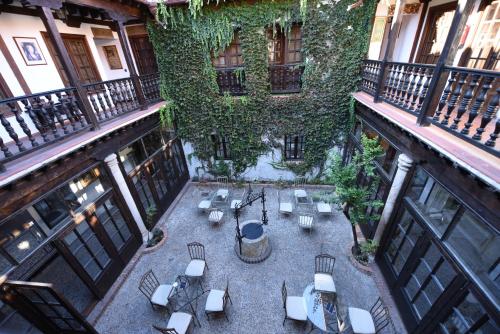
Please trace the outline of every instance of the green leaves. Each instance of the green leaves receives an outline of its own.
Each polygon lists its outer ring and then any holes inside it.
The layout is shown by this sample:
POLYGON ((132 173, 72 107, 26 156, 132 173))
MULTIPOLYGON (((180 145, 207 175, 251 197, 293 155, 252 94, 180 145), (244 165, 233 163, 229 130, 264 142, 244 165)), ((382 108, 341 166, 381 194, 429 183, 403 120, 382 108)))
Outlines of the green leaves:
POLYGON ((178 133, 183 139, 192 143, 196 155, 208 169, 214 168, 213 147, 210 136, 215 131, 228 137, 232 158, 231 167, 233 174, 238 175, 257 163, 258 157, 271 149, 280 149, 285 135, 303 134, 305 138, 305 157, 302 163, 279 163, 280 168, 287 168, 299 174, 305 174, 315 167, 323 168, 327 156, 326 152, 335 146, 340 146, 350 127, 353 105, 350 93, 355 91, 360 77, 360 65, 367 51, 370 29, 367 25, 373 15, 376 4, 374 0, 365 1, 364 6, 349 12, 345 10, 352 0, 341 0, 337 4, 308 0, 257 1, 251 4, 240 2, 219 3, 217 7, 205 6, 203 0, 189 0, 189 9, 181 7, 167 7, 162 2, 158 4, 157 19, 161 24, 148 23, 148 32, 153 43, 160 71, 160 89, 162 97, 173 102, 171 106, 160 112, 162 123, 170 124, 175 116, 178 133), (302 92, 284 97, 277 97, 270 94, 267 29, 281 29, 287 35, 290 31, 292 23, 302 22, 302 52, 305 68, 302 78, 302 92), (237 71, 238 80, 244 80, 248 94, 242 97, 220 96, 216 80, 216 72, 211 62, 211 55, 215 55, 230 44, 237 29, 240 38, 245 72, 237 71))

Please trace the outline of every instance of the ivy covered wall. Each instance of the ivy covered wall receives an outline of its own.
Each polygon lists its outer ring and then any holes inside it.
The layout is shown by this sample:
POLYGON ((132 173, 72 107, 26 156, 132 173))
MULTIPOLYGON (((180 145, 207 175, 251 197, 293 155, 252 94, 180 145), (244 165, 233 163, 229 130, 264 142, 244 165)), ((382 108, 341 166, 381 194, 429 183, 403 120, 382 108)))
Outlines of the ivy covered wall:
POLYGON ((347 11, 353 0, 289 0, 277 1, 231 2, 195 8, 173 8, 158 4, 157 22, 149 24, 148 29, 156 54, 160 71, 162 97, 173 102, 162 116, 167 119, 174 115, 179 136, 193 146, 196 157, 207 171, 214 173, 224 173, 225 166, 214 164, 211 134, 215 132, 228 138, 231 152, 232 175, 239 176, 249 167, 255 166, 260 156, 272 150, 282 149, 284 135, 304 134, 305 140, 304 160, 300 163, 274 162, 273 167, 289 169, 298 174, 304 174, 316 167, 321 169, 326 159, 327 151, 342 142, 349 127, 352 109, 350 93, 355 91, 360 78, 361 63, 367 51, 376 1, 365 0, 363 6, 347 11), (268 73, 268 39, 265 31, 271 27, 288 31, 293 23, 302 23, 302 53, 305 66, 301 93, 284 96, 271 95, 268 73), (216 81, 216 73, 209 56, 223 49, 232 41, 234 30, 238 29, 245 69, 245 85, 248 95, 241 97, 221 96, 216 81))

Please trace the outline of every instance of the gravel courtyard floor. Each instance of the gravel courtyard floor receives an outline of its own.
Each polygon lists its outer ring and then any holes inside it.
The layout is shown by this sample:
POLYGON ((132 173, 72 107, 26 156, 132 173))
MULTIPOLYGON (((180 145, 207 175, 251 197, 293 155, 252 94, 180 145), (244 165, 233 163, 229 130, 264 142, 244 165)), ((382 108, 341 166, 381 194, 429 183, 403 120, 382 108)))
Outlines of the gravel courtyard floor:
MULTIPOLYGON (((151 328, 153 324, 166 327, 168 316, 167 312, 154 310, 146 298, 138 289, 140 278, 148 269, 153 269, 161 283, 172 283, 178 274, 182 274, 190 260, 186 244, 193 241, 198 241, 205 245, 207 263, 209 267, 203 284, 206 289, 212 288, 223 289, 225 285, 225 276, 229 278, 229 291, 233 304, 227 307, 228 322, 223 316, 207 321, 203 312, 207 294, 200 298, 196 311, 202 326, 194 328, 194 333, 304 333, 304 325, 289 320, 282 326, 284 312, 281 295, 281 283, 286 280, 289 295, 301 296, 306 286, 313 281, 315 256, 323 251, 336 257, 334 278, 340 302, 345 305, 369 309, 380 293, 372 277, 361 272, 352 265, 347 255, 352 240, 350 224, 341 212, 335 212, 331 217, 317 217, 312 234, 298 229, 296 215, 286 217, 278 213, 278 189, 271 186, 266 186, 266 193, 269 224, 265 229, 269 236, 273 252, 263 263, 247 264, 237 258, 234 250, 235 236, 235 221, 228 208, 225 212, 225 220, 219 227, 208 224, 207 215, 198 211, 197 207, 203 193, 214 188, 191 184, 168 217, 164 216, 158 224, 167 226, 167 241, 157 251, 141 255, 137 264, 97 322, 96 329, 101 333, 158 333, 151 328)), ((256 202, 243 210, 242 219, 261 219, 261 202, 256 202)), ((292 189, 284 189, 281 196, 291 199, 292 189)), ((233 189, 233 199, 241 195, 244 189, 233 189)), ((390 325, 382 333, 395 333, 390 325)), ((254 191, 259 191, 261 186, 253 186, 254 191)), ((316 189, 307 188, 309 194, 316 189)))

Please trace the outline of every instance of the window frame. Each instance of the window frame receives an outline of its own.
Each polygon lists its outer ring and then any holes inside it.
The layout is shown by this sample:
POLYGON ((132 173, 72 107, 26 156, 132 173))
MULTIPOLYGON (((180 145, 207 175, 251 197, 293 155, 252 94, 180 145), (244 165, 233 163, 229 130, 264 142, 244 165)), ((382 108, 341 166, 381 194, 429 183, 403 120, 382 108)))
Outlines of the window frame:
POLYGON ((302 24, 298 23, 293 23, 290 31, 287 35, 279 26, 276 30, 271 29, 273 28, 268 29, 268 62, 270 66, 281 65, 295 65, 303 63, 302 42, 302 24), (292 52, 300 55, 300 61, 289 61, 288 55, 292 52), (299 48, 290 49, 290 42, 298 42, 300 46, 299 48), (298 30, 300 37, 295 39, 292 39, 293 30, 298 30), (274 61, 272 58, 270 54, 274 54, 274 61), (276 59, 279 54, 279 60, 275 60, 276 59), (276 48, 276 44, 278 47, 276 48))
POLYGON ((220 135, 216 134, 212 134, 211 137, 213 147, 214 157, 215 160, 223 161, 228 160, 232 160, 231 155, 230 147, 230 143, 227 137, 227 136, 220 135))
POLYGON ((295 135, 284 135, 284 148, 283 152, 285 161, 300 161, 304 160, 305 148, 305 136, 302 134, 295 135))

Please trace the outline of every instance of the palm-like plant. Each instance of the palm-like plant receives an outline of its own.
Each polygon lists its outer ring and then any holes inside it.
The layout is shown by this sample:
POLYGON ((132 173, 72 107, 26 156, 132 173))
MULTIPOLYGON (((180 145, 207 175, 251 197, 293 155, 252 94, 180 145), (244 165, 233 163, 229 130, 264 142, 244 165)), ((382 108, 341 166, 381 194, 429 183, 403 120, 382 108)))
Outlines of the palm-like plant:
POLYGON ((343 165, 342 159, 339 154, 335 154, 330 160, 327 169, 325 173, 327 182, 335 186, 335 193, 333 196, 333 201, 344 206, 344 211, 350 220, 354 242, 354 253, 359 254, 360 248, 356 232, 356 225, 381 218, 377 215, 371 215, 367 214, 367 208, 372 207, 377 208, 383 205, 382 202, 373 198, 378 188, 379 178, 375 173, 375 159, 385 153, 379 144, 377 138, 371 139, 362 134, 361 142, 363 147, 360 152, 356 151, 351 161, 343 165), (364 176, 370 180, 367 185, 363 185, 358 181, 364 176))

